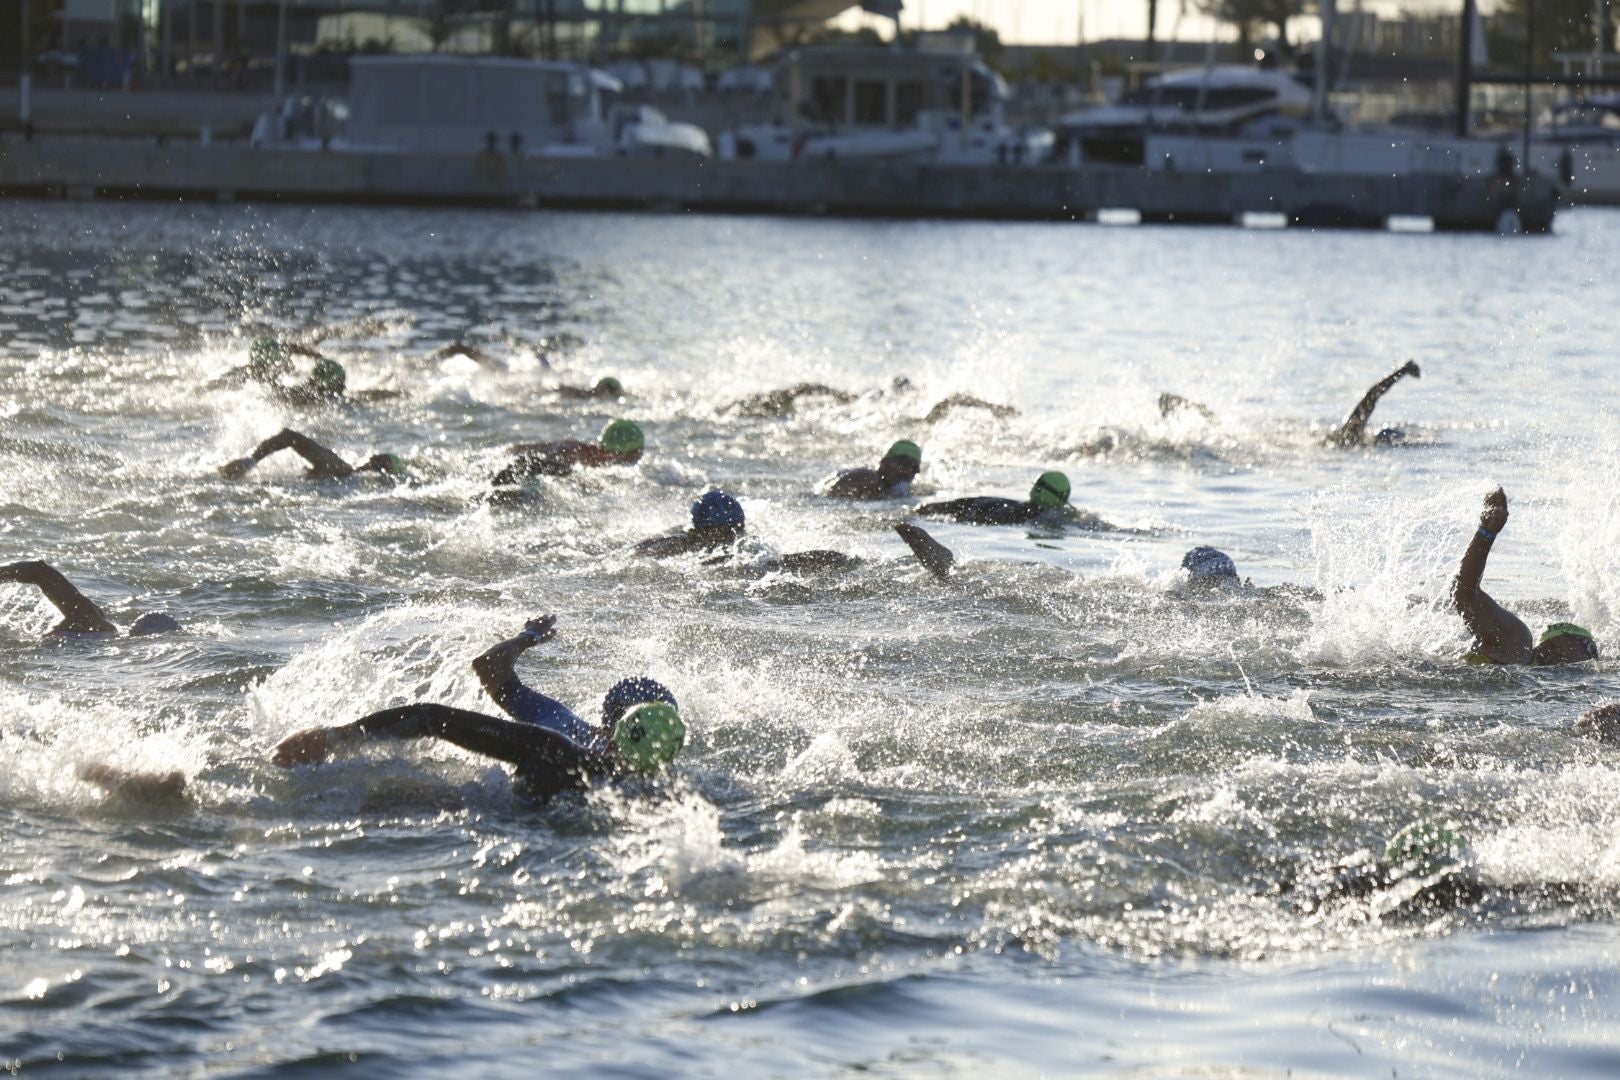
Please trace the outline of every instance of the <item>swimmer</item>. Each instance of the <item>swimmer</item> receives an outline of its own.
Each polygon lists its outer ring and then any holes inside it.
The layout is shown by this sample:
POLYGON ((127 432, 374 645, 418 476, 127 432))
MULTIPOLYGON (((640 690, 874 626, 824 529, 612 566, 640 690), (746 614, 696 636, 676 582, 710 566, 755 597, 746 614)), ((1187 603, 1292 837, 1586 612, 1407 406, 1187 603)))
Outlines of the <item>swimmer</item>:
MULTIPOLYGON (((1405 376, 1421 377, 1420 367, 1414 362, 1409 361, 1370 387, 1345 420, 1326 437, 1325 442, 1336 446, 1357 446, 1366 442, 1366 426, 1378 402, 1393 385, 1405 376)), ((1205 405, 1172 393, 1162 393, 1157 401, 1161 416, 1168 418, 1175 413, 1183 411, 1195 411, 1207 421, 1214 422, 1217 415, 1205 405)), ((1389 427, 1378 432, 1371 441, 1376 445, 1394 445, 1405 441, 1405 432, 1389 427)))
POLYGON ((273 751, 271 761, 282 768, 321 762, 337 750, 380 739, 440 738, 468 751, 515 765, 518 785, 529 795, 543 801, 562 791, 581 790, 600 780, 660 772, 671 763, 684 744, 686 731, 675 697, 666 687, 646 677, 623 679, 610 688, 601 706, 601 725, 590 725, 561 703, 526 686, 515 672, 515 663, 526 650, 555 637, 556 615, 545 615, 527 622, 520 634, 491 648, 472 662, 484 691, 511 719, 430 703, 418 703, 373 713, 347 725, 304 729, 283 740, 273 751))
POLYGON ((908 440, 899 440, 888 449, 876 468, 856 468, 841 471, 825 490, 826 496, 862 500, 878 500, 888 498, 904 498, 910 494, 910 485, 920 468, 921 450, 917 443, 908 440))
POLYGON ((495 368, 499 366, 497 360, 492 354, 458 339, 451 343, 436 349, 425 358, 430 363, 442 362, 447 359, 459 357, 471 360, 484 368, 495 368))
POLYGON ((640 460, 645 446, 645 436, 640 426, 629 420, 619 419, 611 422, 603 429, 597 443, 591 444, 576 440, 562 440, 540 443, 518 443, 509 448, 518 459, 495 475, 493 482, 496 486, 511 486, 527 478, 545 475, 559 476, 567 474, 577 467, 596 467, 634 464, 640 460))
POLYGON ((1474 906, 1486 896, 1485 887, 1469 869, 1468 845, 1445 823, 1417 822, 1403 828, 1388 841, 1381 857, 1336 865, 1315 880, 1290 883, 1285 891, 1298 892, 1300 905, 1307 913, 1317 911, 1327 904, 1350 899, 1364 899, 1405 886, 1390 897, 1396 904, 1386 915, 1419 914, 1444 909, 1474 906))
POLYGON ((184 774, 177 770, 164 773, 153 773, 133 771, 102 763, 82 765, 78 770, 79 779, 102 789, 112 798, 122 802, 140 804, 159 809, 179 809, 189 803, 189 792, 184 774))
POLYGON ((307 476, 312 479, 342 479, 364 472, 376 472, 395 477, 403 477, 406 467, 403 459, 393 453, 377 453, 359 465, 351 466, 329 449, 295 430, 285 429, 260 443, 249 456, 231 461, 220 468, 221 475, 228 479, 240 479, 265 458, 284 449, 291 449, 308 463, 307 476))
MULTIPOLYGON (((1342 424, 1329 434, 1326 440, 1330 445, 1343 446, 1360 445, 1366 441, 1366 425, 1380 399, 1397 382, 1404 376, 1421 377, 1419 366, 1414 361, 1409 361, 1370 387, 1342 424)), ((1388 428, 1378 432, 1373 441, 1378 445, 1390 445, 1403 441, 1406 435, 1398 429, 1388 428)))
POLYGON ((1574 725, 1575 734, 1610 743, 1620 744, 1620 703, 1612 702, 1589 709, 1580 715, 1574 725))
POLYGON ((1172 393, 1161 393, 1158 400, 1158 407, 1162 417, 1167 419, 1173 414, 1180 411, 1194 411, 1201 415, 1206 421, 1213 422, 1217 419, 1213 410, 1202 404, 1172 393))
POLYGON ((1002 497, 986 496, 964 498, 922 505, 916 511, 920 516, 950 519, 960 523, 983 525, 1013 525, 1044 521, 1061 521, 1069 512, 1070 482, 1063 472, 1049 471, 1040 475, 1031 490, 1029 499, 1022 501, 1002 497))
MULTIPOLYGON (((642 541, 633 549, 637 555, 656 558, 665 558, 691 554, 711 556, 704 561, 708 564, 724 562, 738 554, 738 546, 745 536, 746 524, 743 508, 734 497, 723 491, 710 490, 691 505, 691 527, 681 532, 642 541)), ((860 559, 830 550, 812 550, 781 555, 771 560, 773 565, 792 572, 807 572, 849 568, 860 564, 860 559)))
MULTIPOLYGON (((57 569, 42 561, 35 560, 14 563, 0 567, 0 583, 8 582, 36 586, 63 616, 62 621, 50 631, 50 635, 116 635, 119 631, 98 606, 75 587, 57 569)), ((174 618, 162 613, 145 613, 136 618, 128 632, 128 637, 143 636, 180 630, 181 626, 174 618)))
POLYGON ((959 408, 976 408, 988 411, 996 419, 1004 419, 1018 415, 1018 410, 1010 406, 995 404, 967 394, 952 394, 934 405, 924 418, 924 422, 932 424, 942 419, 952 411, 959 408))
POLYGON ((306 346, 278 341, 274 337, 262 336, 251 345, 249 363, 215 380, 214 386, 241 386, 248 382, 260 383, 273 397, 287 404, 300 405, 331 404, 346 401, 372 401, 393 399, 401 396, 400 391, 377 389, 348 393, 346 371, 341 364, 306 346), (315 359, 310 374, 301 382, 288 384, 281 380, 294 370, 290 356, 294 354, 315 359))
POLYGON ((559 397, 565 400, 622 400, 627 396, 622 384, 617 378, 608 376, 600 379, 591 387, 567 385, 559 385, 552 391, 559 397))
POLYGON ((1495 602, 1480 586, 1494 540, 1506 525, 1509 516, 1506 495, 1500 487, 1486 496, 1476 532, 1470 541, 1452 585, 1451 600, 1473 636, 1473 648, 1469 658, 1491 663, 1549 665, 1581 662, 1598 658, 1598 649, 1590 631, 1569 622, 1549 625, 1537 643, 1525 623, 1495 602))
POLYGON ((856 400, 856 395, 821 384, 811 383, 801 383, 791 387, 767 393, 753 395, 735 402, 721 410, 722 413, 733 412, 743 416, 762 417, 784 417, 791 413, 798 399, 809 396, 825 396, 840 404, 848 404, 856 400))

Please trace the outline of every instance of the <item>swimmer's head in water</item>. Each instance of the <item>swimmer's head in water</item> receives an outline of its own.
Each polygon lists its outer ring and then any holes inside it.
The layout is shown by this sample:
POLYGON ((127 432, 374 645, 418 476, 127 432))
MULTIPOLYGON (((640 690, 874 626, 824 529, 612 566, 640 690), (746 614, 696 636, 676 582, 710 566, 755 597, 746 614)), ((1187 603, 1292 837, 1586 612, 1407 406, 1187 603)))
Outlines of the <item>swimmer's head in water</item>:
POLYGON ((726 492, 715 490, 706 493, 691 505, 691 519, 694 528, 742 528, 746 523, 743 509, 738 501, 726 492))
POLYGON ((1599 656, 1597 645, 1590 631, 1573 623, 1556 623, 1548 626, 1532 652, 1532 663, 1539 665, 1551 665, 1582 662, 1595 659, 1599 656))
POLYGON ((377 471, 391 476, 400 477, 405 476, 406 466, 404 459, 397 454, 386 452, 375 454, 361 467, 361 470, 377 471))
POLYGON ((342 365, 335 361, 327 358, 322 358, 315 363, 311 376, 311 382, 320 392, 330 394, 342 394, 346 386, 346 372, 342 365))
POLYGON ((600 395, 612 395, 616 396, 623 395, 624 389, 621 382, 616 378, 610 376, 601 378, 595 385, 594 392, 600 395))
POLYGON ((1377 432, 1373 439, 1374 446, 1396 446, 1406 444, 1407 436, 1403 430, 1396 428, 1384 428, 1377 432))
POLYGON ((684 744, 686 729, 675 705, 660 701, 638 704, 626 711, 614 728, 613 744, 621 758, 632 768, 640 772, 655 772, 671 762, 684 744))
POLYGON ((879 469, 886 477, 901 480, 909 480, 915 477, 920 468, 922 453, 920 446, 912 440, 898 440, 889 448, 880 462, 879 469))
POLYGON ((1029 501, 1043 510, 1056 508, 1067 503, 1070 496, 1070 483, 1065 474, 1059 471, 1049 471, 1044 473, 1037 479, 1030 492, 1029 501))
POLYGON ((660 683, 647 677, 629 677, 621 680, 611 687, 604 698, 601 708, 603 726, 612 727, 630 708, 650 702, 661 702, 678 708, 678 703, 673 693, 660 683))
POLYGON ((285 363, 286 353, 281 344, 273 336, 265 335, 255 339, 250 346, 249 359, 249 370, 258 377, 275 373, 285 363))
POLYGON ((1207 546, 1201 546, 1190 550, 1185 554, 1181 564, 1182 569, 1186 570, 1191 580, 1200 582, 1237 581, 1238 575, 1234 562, 1229 556, 1215 548, 1207 546))
POLYGON ((129 633, 130 637, 181 631, 181 624, 169 615, 158 613, 146 613, 137 618, 130 628, 129 633))
POLYGON ((642 429, 635 423, 629 420, 619 419, 611 422, 604 428, 600 436, 599 443, 602 449, 615 454, 627 454, 639 452, 644 448, 645 441, 642 429))
POLYGON ((1465 844, 1452 829, 1442 822, 1414 822, 1401 830, 1386 844, 1383 861, 1392 868, 1407 874, 1432 875, 1459 861, 1463 855, 1465 844))

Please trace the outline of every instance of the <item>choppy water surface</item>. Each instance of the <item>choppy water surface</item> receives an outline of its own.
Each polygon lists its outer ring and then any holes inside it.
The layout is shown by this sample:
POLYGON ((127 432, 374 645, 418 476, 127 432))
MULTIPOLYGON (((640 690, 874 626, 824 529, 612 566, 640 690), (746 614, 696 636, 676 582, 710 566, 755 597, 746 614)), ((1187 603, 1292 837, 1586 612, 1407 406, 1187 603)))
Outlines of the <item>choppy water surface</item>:
POLYGON ((1620 218, 1570 212, 1547 239, 573 215, 7 203, 0 218, 0 560, 48 558, 125 624, 143 609, 178 614, 186 634, 130 641, 42 641, 55 615, 34 592, 0 585, 0 1058, 33 1073, 266 1073, 350 1063, 371 1074, 1014 1075, 1048 1073, 1613 1074, 1620 1066, 1620 776, 1615 751, 1570 737, 1572 717, 1614 690, 1614 660, 1559 671, 1473 668, 1443 596, 1485 490, 1502 482, 1514 503, 1487 585, 1534 625, 1573 616, 1620 656, 1620 530, 1613 362, 1620 218), (614 678, 644 671, 677 690, 693 736, 668 796, 606 793, 537 810, 513 792, 504 769, 441 746, 396 746, 288 774, 266 764, 266 750, 292 730, 423 697, 488 710, 466 661, 544 611, 559 613, 561 635, 523 661, 530 681, 589 712, 614 678), (1066 468, 1080 504, 1119 531, 934 530, 964 562, 948 585, 927 576, 887 528, 904 508, 835 505, 810 493, 836 467, 869 463, 901 435, 925 446, 919 494, 1023 493, 1040 468, 1066 468), (1483 901, 1415 914, 1389 893, 1312 908, 1299 888, 1423 817, 1457 822, 1483 901), (683 523, 690 499, 712 484, 740 495, 761 548, 836 547, 868 558, 857 571, 811 578, 630 559, 632 542, 683 523), (397 401, 300 413, 251 390, 208 388, 262 329, 327 336, 355 386, 403 390, 397 401), (500 510, 479 499, 512 440, 591 435, 622 410, 650 433, 643 463, 550 482, 540 504, 500 510), (414 482, 312 482, 279 457, 237 483, 214 470, 289 423, 355 460, 386 448, 413 462, 414 482), (1409 357, 1425 372, 1393 389, 1374 419, 1413 435, 1401 450, 1329 451, 1318 440, 1372 381, 1409 357), (186 771, 196 802, 178 813, 111 801, 76 777, 89 762, 186 771), (788 420, 716 415, 734 398, 808 378, 862 394, 852 406, 809 402, 788 420), (1199 542, 1224 547, 1259 589, 1189 597, 1173 568, 1199 542), (610 374, 635 394, 624 408, 559 402, 545 388, 610 374), (1021 416, 919 419, 953 391, 1018 405, 1021 416), (486 343, 501 370, 420 358, 458 335, 486 343), (1207 402, 1217 420, 1157 415, 1163 389, 1207 402), (584 342, 540 365, 540 344, 562 334, 584 342))

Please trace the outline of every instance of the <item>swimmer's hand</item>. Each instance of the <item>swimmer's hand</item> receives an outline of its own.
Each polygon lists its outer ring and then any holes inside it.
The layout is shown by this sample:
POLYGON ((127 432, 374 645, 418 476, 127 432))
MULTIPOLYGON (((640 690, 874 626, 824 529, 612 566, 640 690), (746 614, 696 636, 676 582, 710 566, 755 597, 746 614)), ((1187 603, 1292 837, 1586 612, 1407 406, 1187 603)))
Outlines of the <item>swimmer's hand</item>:
POLYGON ((1421 373, 1420 368, 1416 362, 1409 360, 1399 370, 1399 374, 1411 376, 1415 378, 1421 378, 1421 373))
POLYGON ((1480 518, 1480 527, 1494 534, 1499 533, 1506 524, 1509 516, 1507 498, 1503 489, 1499 487, 1486 496, 1480 518))
POLYGON ((553 614, 548 614, 529 620, 524 624, 522 635, 529 640, 532 645, 536 645, 554 638, 556 634, 555 625, 558 618, 553 614))
POLYGON ((304 730, 291 735, 276 746, 271 755, 272 764, 289 769, 298 765, 322 763, 330 755, 332 747, 330 734, 326 728, 318 727, 304 730))
POLYGON ((241 479, 256 466, 256 461, 250 457, 244 457, 227 463, 219 468, 220 475, 226 479, 232 480, 241 479))

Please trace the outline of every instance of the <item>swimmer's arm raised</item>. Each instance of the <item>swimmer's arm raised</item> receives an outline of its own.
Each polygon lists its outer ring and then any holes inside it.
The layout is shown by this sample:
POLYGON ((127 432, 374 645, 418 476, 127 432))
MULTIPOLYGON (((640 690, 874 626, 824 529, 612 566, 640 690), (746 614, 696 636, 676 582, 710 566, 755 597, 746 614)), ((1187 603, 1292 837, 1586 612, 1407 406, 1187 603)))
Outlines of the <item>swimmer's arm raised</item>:
POLYGON ((259 444, 249 456, 229 463, 221 468, 221 473, 228 478, 237 479, 263 459, 284 449, 291 449, 309 463, 311 475, 322 478, 342 478, 353 474, 354 469, 329 449, 293 429, 285 429, 259 444))
POLYGON ((32 560, 0 566, 0 582, 13 582, 37 587, 63 616, 63 621, 54 628, 54 632, 81 633, 115 633, 116 629, 98 606, 81 592, 57 570, 44 561, 32 560))
POLYGON ((515 662, 525 652, 536 645, 555 637, 556 615, 548 614, 527 622, 521 633, 492 647, 474 659, 472 666, 485 690, 497 704, 503 707, 512 682, 518 680, 515 670, 515 662))
POLYGON ((1408 362, 1373 385, 1356 405, 1347 418, 1329 437, 1328 442, 1339 445, 1349 445, 1364 440, 1366 425, 1381 397, 1397 382, 1406 375, 1421 377, 1420 368, 1414 361, 1408 362))
POLYGON ((1534 637, 1523 621, 1499 605, 1482 589, 1482 578, 1495 537, 1508 521, 1507 499, 1502 489, 1498 488, 1486 497, 1478 529, 1471 539, 1452 584, 1451 599, 1475 639, 1477 649, 1498 663, 1528 663, 1534 637))

